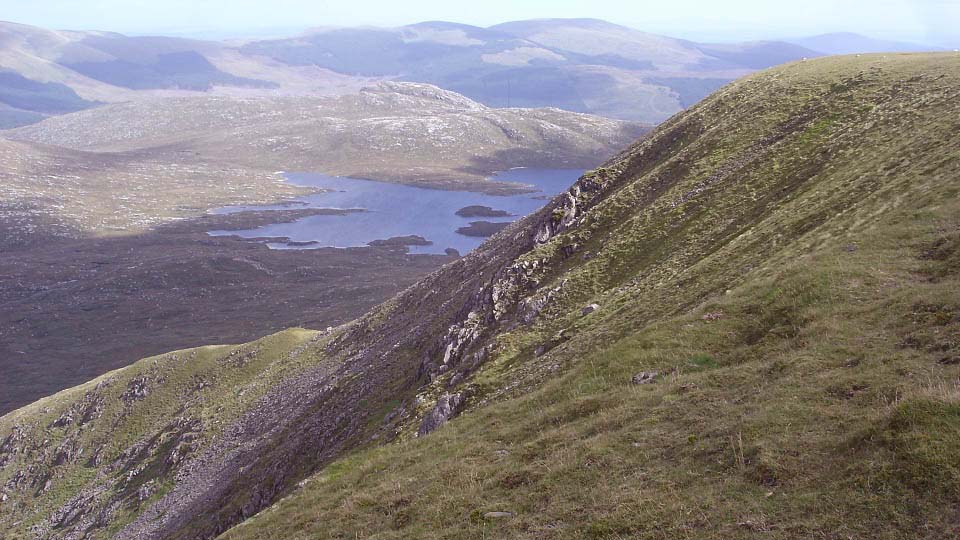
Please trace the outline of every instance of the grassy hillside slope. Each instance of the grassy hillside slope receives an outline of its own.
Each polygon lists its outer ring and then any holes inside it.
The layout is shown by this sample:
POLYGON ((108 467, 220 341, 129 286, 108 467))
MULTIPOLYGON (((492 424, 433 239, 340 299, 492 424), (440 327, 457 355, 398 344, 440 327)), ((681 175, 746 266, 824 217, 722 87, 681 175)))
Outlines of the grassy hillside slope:
POLYGON ((789 66, 742 81, 670 123, 610 167, 623 186, 573 226, 527 256, 527 260, 549 260, 536 285, 548 294, 563 285, 534 323, 498 334, 499 353, 475 375, 474 409, 433 435, 360 453, 328 466, 295 494, 222 537, 227 539, 282 538, 954 538, 960 530, 960 337, 960 145, 950 134, 960 129, 960 57, 943 55, 831 59, 789 66), (632 384, 639 372, 659 372, 652 384, 632 384), (601 308, 584 318, 578 307, 596 301, 601 308), (557 252, 574 243, 580 247, 569 259, 557 252))
POLYGON ((0 418, 0 524, 11 538, 299 538, 676 538, 819 537, 950 538, 958 533, 960 496, 960 286, 960 141, 960 56, 942 54, 835 58, 792 64, 741 80, 667 123, 528 218, 351 324, 323 332, 291 330, 248 345, 210 347, 148 359, 0 418))

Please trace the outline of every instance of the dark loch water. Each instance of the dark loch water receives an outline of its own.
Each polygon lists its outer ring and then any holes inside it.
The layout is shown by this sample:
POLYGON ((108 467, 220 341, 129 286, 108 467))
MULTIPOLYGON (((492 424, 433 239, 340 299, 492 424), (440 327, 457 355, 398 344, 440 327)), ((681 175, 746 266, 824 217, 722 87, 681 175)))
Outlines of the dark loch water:
POLYGON ((464 254, 480 245, 485 239, 458 234, 456 229, 467 226, 473 221, 511 222, 535 211, 544 205, 548 198, 568 188, 585 171, 568 169, 536 169, 522 168, 499 173, 494 180, 526 184, 536 188, 538 192, 509 196, 497 196, 471 192, 435 190, 374 181, 314 174, 287 174, 288 181, 297 185, 312 186, 332 190, 302 198, 294 206, 239 206, 220 209, 216 213, 230 213, 248 210, 267 210, 304 207, 309 208, 359 209, 364 210, 343 215, 323 215, 311 216, 292 223, 280 223, 249 230, 235 231, 210 231, 213 236, 237 235, 246 238, 289 238, 293 243, 317 242, 308 246, 270 243, 270 247, 276 249, 303 249, 325 247, 352 247, 365 246, 372 241, 416 234, 434 243, 428 246, 410 246, 410 252, 441 254, 450 247, 464 254), (483 217, 466 218, 455 215, 462 208, 476 205, 510 212, 510 217, 495 218, 483 217))

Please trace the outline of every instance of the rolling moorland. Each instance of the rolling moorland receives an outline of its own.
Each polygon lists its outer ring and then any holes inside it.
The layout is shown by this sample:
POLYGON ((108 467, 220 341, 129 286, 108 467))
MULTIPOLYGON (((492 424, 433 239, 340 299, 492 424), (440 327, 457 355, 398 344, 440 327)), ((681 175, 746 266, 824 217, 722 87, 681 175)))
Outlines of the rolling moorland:
POLYGON ((79 152, 59 147, 0 139, 0 219, 5 231, 0 246, 5 250, 32 246, 54 237, 77 239, 92 235, 112 235, 142 232, 168 221, 202 216, 210 207, 281 200, 309 191, 285 183, 275 174, 201 160, 192 155, 179 155, 176 160, 159 159, 136 153, 105 153, 79 152))
POLYGON ((206 231, 245 229, 330 211, 289 207, 276 211, 215 216, 207 213, 216 207, 284 202, 311 191, 284 183, 277 169, 346 174, 438 187, 514 193, 524 187, 484 180, 492 172, 516 166, 561 163, 583 168, 593 167, 649 129, 643 125, 554 110, 492 109, 434 87, 407 83, 385 83, 343 98, 180 98, 112 105, 49 119, 23 132, 3 133, 12 137, 34 138, 44 143, 0 139, 0 346, 0 368, 8 375, 0 379, 0 414, 149 355, 212 342, 244 341, 297 325, 321 328, 348 322, 451 259, 445 256, 409 256, 401 246, 280 253, 236 238, 209 238, 206 231))
POLYGON ((54 31, 11 23, 0 23, 0 128, 31 124, 45 117, 103 104, 180 96, 310 97, 347 94, 381 80, 430 83, 493 107, 551 107, 649 123, 662 121, 732 80, 757 69, 820 54, 799 45, 778 41, 715 45, 697 43, 651 34, 597 20, 520 21, 487 28, 444 22, 428 22, 397 28, 323 28, 290 38, 241 42, 218 42, 166 37, 137 37, 105 32, 54 31))
POLYGON ((0 417, 0 524, 9 538, 624 538, 953 538, 960 532, 960 191, 960 55, 944 53, 828 58, 789 64, 739 80, 671 120, 577 182, 567 193, 354 321, 325 331, 291 329, 244 345, 214 345, 155 356, 0 417))
POLYGON ((594 166, 614 149, 620 149, 649 129, 648 125, 552 109, 495 109, 427 84, 383 82, 353 94, 330 98, 182 98, 117 104, 51 118, 41 123, 1 133, 7 138, 102 153, 133 152, 175 160, 185 156, 263 171, 285 170, 315 172, 451 189, 468 189, 491 192, 516 192, 517 187, 487 181, 493 173, 515 167, 585 168, 594 166))

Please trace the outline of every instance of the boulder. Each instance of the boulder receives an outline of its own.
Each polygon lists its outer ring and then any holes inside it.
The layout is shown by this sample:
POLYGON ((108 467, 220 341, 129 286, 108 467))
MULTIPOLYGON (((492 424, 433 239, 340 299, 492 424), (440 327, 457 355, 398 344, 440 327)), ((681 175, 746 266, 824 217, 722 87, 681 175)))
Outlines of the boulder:
POLYGON ((584 307, 581 311, 582 315, 585 316, 590 314, 598 310, 600 307, 599 305, 594 303, 584 307))
POLYGON ((440 427, 450 419, 460 412, 462 406, 465 400, 464 396, 459 393, 454 394, 445 394, 438 400, 435 406, 424 418, 418 431, 418 436, 426 435, 440 427))

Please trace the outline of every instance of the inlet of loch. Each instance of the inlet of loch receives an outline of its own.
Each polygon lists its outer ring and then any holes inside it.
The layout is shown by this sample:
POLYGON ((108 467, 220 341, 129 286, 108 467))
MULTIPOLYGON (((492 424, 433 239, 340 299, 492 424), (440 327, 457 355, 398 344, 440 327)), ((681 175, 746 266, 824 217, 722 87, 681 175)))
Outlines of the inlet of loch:
MULTIPOLYGON (((508 196, 498 196, 472 192, 436 190, 398 184, 316 174, 288 174, 287 179, 293 184, 322 188, 326 191, 299 199, 294 207, 347 209, 355 211, 339 215, 315 215, 290 223, 277 223, 249 230, 233 231, 210 231, 213 236, 235 235, 245 238, 287 238, 285 242, 269 242, 269 247, 276 249, 302 249, 326 247, 344 248, 365 246, 374 241, 407 236, 418 236, 430 241, 431 245, 410 245, 410 253, 443 254, 449 247, 463 254, 480 245, 485 238, 466 235, 456 232, 476 221, 501 223, 514 221, 539 209, 553 196, 567 189, 583 174, 584 170, 518 168, 498 174, 493 180, 526 184, 538 191, 508 196), (510 217, 459 217, 456 211, 469 206, 483 206, 508 212, 510 217)), ((216 213, 229 213, 254 210, 270 210, 289 209, 290 205, 278 206, 241 206, 218 209, 216 213)))

